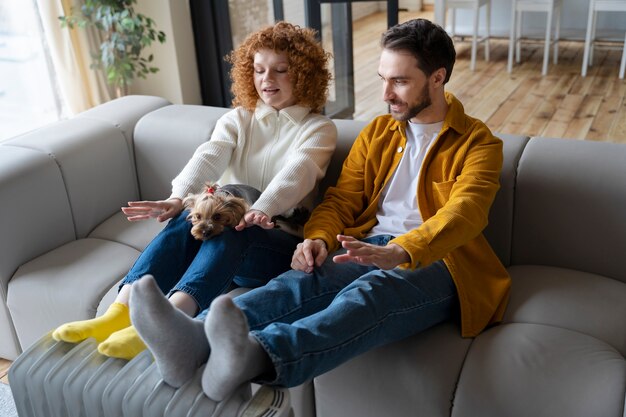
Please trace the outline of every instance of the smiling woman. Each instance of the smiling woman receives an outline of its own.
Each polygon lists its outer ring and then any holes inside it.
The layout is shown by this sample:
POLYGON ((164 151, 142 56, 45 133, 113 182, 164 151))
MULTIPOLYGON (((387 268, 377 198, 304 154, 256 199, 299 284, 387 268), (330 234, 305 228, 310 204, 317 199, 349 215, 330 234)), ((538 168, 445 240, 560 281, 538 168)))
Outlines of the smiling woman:
POLYGON ((55 86, 54 76, 44 44, 40 20, 33 2, 0 2, 0 140, 6 139, 26 131, 59 119, 62 114, 62 107, 55 86))
POLYGON ((268 49, 261 49, 254 55, 254 82, 257 93, 264 102, 278 110, 281 110, 295 104, 297 100, 293 94, 293 89, 288 75, 289 62, 286 52, 278 52, 268 49))

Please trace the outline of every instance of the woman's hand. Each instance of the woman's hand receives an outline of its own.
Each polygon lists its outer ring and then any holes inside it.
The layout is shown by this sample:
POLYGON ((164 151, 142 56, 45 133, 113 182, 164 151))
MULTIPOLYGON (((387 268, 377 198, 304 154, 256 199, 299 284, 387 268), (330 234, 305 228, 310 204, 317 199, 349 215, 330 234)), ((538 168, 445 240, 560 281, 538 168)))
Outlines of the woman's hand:
POLYGON ((240 231, 248 227, 255 226, 259 226, 265 229, 272 229, 274 226, 274 222, 271 221, 271 218, 261 211, 257 210, 249 210, 242 218, 238 225, 235 226, 235 230, 240 231))
POLYGON ((320 267, 328 255, 326 244, 323 240, 319 239, 312 240, 310 239, 305 239, 304 241, 298 244, 293 256, 291 265, 292 269, 309 273, 313 272, 314 267, 320 267))
POLYGON ((337 238, 343 248, 347 249, 347 253, 335 256, 332 260, 336 263, 343 263, 352 262, 363 265, 372 265, 384 270, 390 270, 404 263, 410 262, 410 256, 402 247, 396 244, 389 244, 385 246, 379 246, 366 243, 359 240, 353 237, 342 235, 338 235, 337 238))
POLYGON ((162 222, 178 215, 183 209, 182 199, 172 198, 167 200, 153 201, 141 201, 129 202, 127 207, 122 207, 123 212, 129 221, 133 221, 144 220, 152 218, 156 218, 157 221, 162 222))

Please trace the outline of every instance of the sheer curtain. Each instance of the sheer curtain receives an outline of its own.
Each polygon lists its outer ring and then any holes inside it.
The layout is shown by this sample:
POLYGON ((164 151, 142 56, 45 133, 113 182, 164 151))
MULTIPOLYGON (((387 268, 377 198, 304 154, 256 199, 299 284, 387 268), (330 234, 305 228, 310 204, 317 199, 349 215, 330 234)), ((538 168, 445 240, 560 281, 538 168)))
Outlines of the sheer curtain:
POLYGON ((45 39, 50 52, 50 56, 57 76, 58 86, 63 100, 69 112, 75 114, 110 100, 114 95, 113 91, 107 84, 103 73, 89 68, 92 61, 91 51, 99 51, 100 37, 99 33, 91 28, 76 28, 72 30, 61 27, 58 17, 64 15, 69 15, 72 7, 80 7, 79 3, 68 0, 35 0, 40 16, 45 35, 45 39))

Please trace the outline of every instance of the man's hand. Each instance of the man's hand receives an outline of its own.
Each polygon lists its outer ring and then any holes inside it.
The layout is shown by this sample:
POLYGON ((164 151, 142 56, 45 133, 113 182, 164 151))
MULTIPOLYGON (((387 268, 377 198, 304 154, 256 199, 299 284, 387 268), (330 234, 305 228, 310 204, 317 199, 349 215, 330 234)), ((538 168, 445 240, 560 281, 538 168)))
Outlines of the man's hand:
POLYGON ((129 202, 127 207, 122 207, 121 209, 129 221, 133 221, 144 220, 152 218, 156 218, 157 221, 162 222, 178 215, 183 209, 182 199, 172 198, 171 199, 158 201, 141 201, 129 202))
POLYGON ((333 257, 334 263, 343 263, 352 262, 364 265, 372 265, 384 270, 389 270, 394 268, 401 264, 410 262, 410 256, 402 247, 396 244, 389 244, 385 246, 379 246, 366 243, 359 240, 353 237, 342 235, 338 235, 337 238, 343 248, 347 249, 347 253, 333 257))
POLYGON ((328 255, 326 244, 323 240, 319 239, 312 240, 307 238, 303 242, 298 244, 293 256, 291 266, 295 270, 299 270, 308 273, 312 273, 315 266, 320 267, 328 255))
POLYGON ((235 226, 235 230, 240 231, 248 227, 255 226, 259 226, 265 229, 272 229, 274 226, 274 222, 271 221, 271 218, 261 211, 257 210, 249 210, 242 218, 238 225, 235 226))

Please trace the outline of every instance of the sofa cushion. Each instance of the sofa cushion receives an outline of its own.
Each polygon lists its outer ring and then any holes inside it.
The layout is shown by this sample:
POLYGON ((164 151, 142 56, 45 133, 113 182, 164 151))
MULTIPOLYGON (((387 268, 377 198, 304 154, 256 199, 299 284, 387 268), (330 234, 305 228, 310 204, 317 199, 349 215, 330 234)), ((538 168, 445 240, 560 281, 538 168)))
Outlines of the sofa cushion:
POLYGON ((76 118, 56 123, 6 142, 8 145, 34 149, 51 155, 60 168, 65 183, 66 193, 69 199, 76 231, 76 238, 86 237, 96 226, 116 212, 128 201, 138 198, 136 179, 126 141, 121 131, 110 123, 88 118, 76 118))
POLYGON ((139 251, 143 251, 152 240, 165 226, 167 222, 159 222, 155 220, 137 221, 130 222, 120 210, 115 214, 96 227, 89 235, 90 238, 108 240, 124 244, 133 248, 139 251))
POLYGON ((354 417, 407 416, 420 415, 432 417, 449 416, 451 404, 459 373, 472 339, 463 339, 459 336, 460 330, 456 325, 445 323, 420 334, 392 344, 384 346, 361 355, 333 370, 314 379, 315 389, 316 417, 354 417))
POLYGON ((591 336, 561 328, 537 324, 514 323, 505 324, 489 330, 476 338, 470 349, 460 376, 451 416, 456 417, 587 417, 591 416, 622 417, 626 384, 626 362, 620 353, 607 344, 591 336))
POLYGON ((556 139, 534 138, 529 141, 520 160, 516 192, 516 201, 513 231, 512 264, 549 265, 594 273, 626 282, 626 269, 624 265, 624 255, 626 248, 626 147, 622 144, 556 139))
POLYGON ((171 182, 179 173, 189 160, 198 146, 210 139, 213 130, 218 119, 230 109, 188 105, 171 105, 152 112, 140 119, 135 129, 134 142, 136 165, 141 198, 145 200, 159 200, 169 197, 171 190, 171 182))
POLYGON ((47 332, 64 322, 93 318, 100 301, 107 291, 126 274, 140 253, 131 247, 114 242, 87 238, 77 240, 61 246, 20 266, 10 283, 7 302, 22 348, 25 349, 47 332))
POLYGON ((626 357, 626 327, 623 322, 626 315, 626 284, 617 280, 590 273, 554 267, 540 266, 515 266, 508 268, 512 279, 511 298, 504 318, 505 322, 533 323, 556 326, 590 335, 612 346, 626 357))

